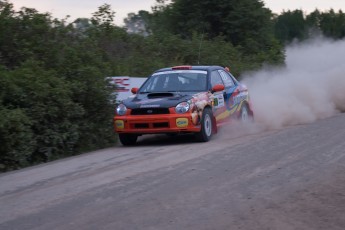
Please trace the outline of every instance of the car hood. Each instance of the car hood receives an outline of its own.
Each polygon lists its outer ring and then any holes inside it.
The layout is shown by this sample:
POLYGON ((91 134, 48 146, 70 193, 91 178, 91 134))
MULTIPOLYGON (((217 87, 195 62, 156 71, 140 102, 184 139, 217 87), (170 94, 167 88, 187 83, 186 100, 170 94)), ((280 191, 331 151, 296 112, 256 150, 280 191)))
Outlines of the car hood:
POLYGON ((131 109, 142 108, 166 108, 175 107, 177 104, 190 100, 194 94, 197 94, 194 92, 159 92, 157 93, 140 93, 134 96, 135 97, 128 98, 123 101, 123 103, 126 107, 131 109))

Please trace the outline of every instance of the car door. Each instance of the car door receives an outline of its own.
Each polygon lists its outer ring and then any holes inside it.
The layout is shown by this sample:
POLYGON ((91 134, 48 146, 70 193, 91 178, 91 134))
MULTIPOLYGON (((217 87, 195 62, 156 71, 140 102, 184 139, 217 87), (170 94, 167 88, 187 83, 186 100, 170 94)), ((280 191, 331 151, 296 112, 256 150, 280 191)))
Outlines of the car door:
MULTIPOLYGON (((218 92, 214 92, 213 95, 213 113, 217 120, 222 119, 222 117, 220 117, 226 110, 225 95, 226 97, 226 88, 225 90, 218 92)), ((220 74, 217 70, 213 70, 215 71, 212 71, 210 76, 211 88, 212 88, 216 85, 220 84, 225 86, 220 74)))
POLYGON ((235 81, 233 79, 230 75, 230 74, 222 70, 218 70, 219 74, 220 75, 225 87, 224 96, 226 109, 227 111, 227 115, 230 116, 235 113, 240 103, 240 101, 235 99, 238 97, 236 97, 240 92, 238 85, 239 84, 235 81))

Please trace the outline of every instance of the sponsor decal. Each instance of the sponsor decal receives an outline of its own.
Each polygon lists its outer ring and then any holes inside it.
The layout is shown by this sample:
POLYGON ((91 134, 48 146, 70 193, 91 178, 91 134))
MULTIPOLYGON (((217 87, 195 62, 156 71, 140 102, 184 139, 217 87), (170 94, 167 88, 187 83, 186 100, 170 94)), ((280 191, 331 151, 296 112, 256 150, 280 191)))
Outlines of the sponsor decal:
POLYGON ((246 100, 248 95, 244 93, 242 93, 233 98, 233 102, 234 104, 238 104, 245 100, 246 100))
POLYGON ((225 103, 223 93, 219 93, 221 94, 216 94, 214 95, 213 104, 215 108, 217 108, 224 107, 225 103))
POLYGON ((114 78, 112 83, 116 85, 116 90, 114 91, 119 92, 129 92, 130 80, 130 78, 128 77, 125 77, 121 78, 114 78))
POLYGON ((120 129, 124 129, 124 121, 122 120, 116 120, 115 123, 116 128, 120 129))
POLYGON ((188 125, 188 119, 186 118, 177 118, 176 121, 176 126, 180 128, 185 127, 189 126, 188 125))
MULTIPOLYGON (((113 76, 109 77, 106 77, 105 79, 107 83, 107 87, 113 90, 112 95, 112 96, 116 96, 116 102, 119 102, 128 98, 129 97, 134 96, 136 96, 131 93, 131 88, 135 87, 139 88, 142 84, 147 78, 143 77, 143 78, 139 77, 119 76, 113 76)), ((115 103, 115 97, 113 100, 115 103)))

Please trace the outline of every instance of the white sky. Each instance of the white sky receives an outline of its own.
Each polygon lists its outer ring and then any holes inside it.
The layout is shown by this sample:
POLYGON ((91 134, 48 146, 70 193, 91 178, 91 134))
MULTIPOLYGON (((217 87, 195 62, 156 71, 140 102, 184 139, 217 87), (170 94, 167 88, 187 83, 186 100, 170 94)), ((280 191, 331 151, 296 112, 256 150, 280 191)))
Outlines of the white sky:
MULTIPOLYGON (((113 10, 116 12, 115 17, 115 23, 118 25, 122 25, 124 20, 128 13, 137 12, 140 10, 145 10, 150 11, 152 6, 155 4, 156 0, 9 0, 9 2, 13 3, 16 10, 18 10, 23 6, 31 8, 34 8, 40 12, 49 12, 55 17, 61 19, 65 18, 66 15, 70 15, 72 20, 73 20, 79 17, 91 18, 93 12, 97 11, 98 7, 106 3, 111 5, 113 10)), ((276 13, 280 13, 284 10, 288 10, 301 9, 307 12, 313 11, 317 8, 320 10, 328 10, 332 8, 337 11, 341 9, 345 12, 345 0, 263 0, 266 6, 276 13)))

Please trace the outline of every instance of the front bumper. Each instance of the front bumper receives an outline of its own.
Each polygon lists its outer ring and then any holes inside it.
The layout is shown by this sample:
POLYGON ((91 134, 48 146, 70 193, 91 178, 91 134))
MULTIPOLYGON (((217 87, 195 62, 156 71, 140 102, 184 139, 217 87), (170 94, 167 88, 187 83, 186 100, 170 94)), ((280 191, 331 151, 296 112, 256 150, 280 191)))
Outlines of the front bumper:
POLYGON ((131 110, 129 110, 127 114, 123 116, 114 116, 114 128, 117 133, 149 134, 162 133, 181 133, 196 132, 200 132, 202 126, 193 124, 192 114, 190 112, 183 114, 176 114, 173 108, 169 109, 170 114, 163 114, 141 115, 130 115, 131 110))

